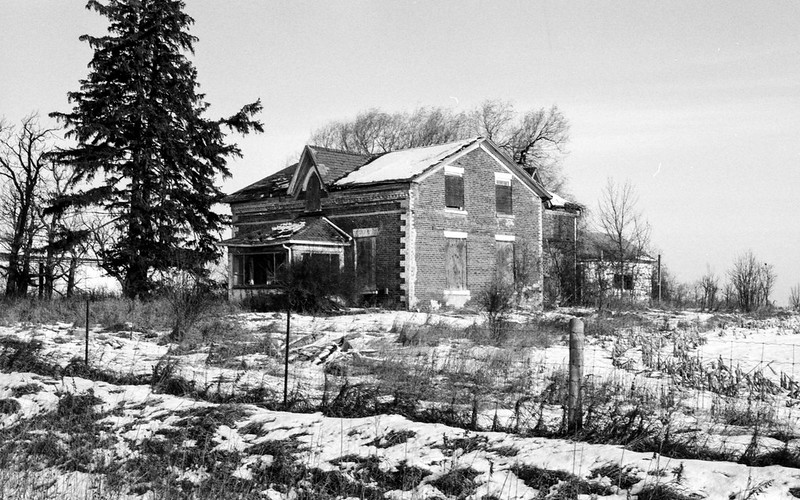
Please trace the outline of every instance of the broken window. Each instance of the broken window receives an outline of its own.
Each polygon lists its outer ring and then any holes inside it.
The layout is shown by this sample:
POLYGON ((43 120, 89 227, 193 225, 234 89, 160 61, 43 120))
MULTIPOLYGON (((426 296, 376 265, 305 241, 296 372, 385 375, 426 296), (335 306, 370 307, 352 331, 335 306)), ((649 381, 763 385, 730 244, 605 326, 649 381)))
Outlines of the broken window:
POLYGON ((613 277, 613 286, 615 289, 634 290, 634 280, 632 274, 627 274, 615 273, 613 277))
POLYGON ((513 215, 512 196, 512 187, 510 178, 508 179, 496 178, 495 183, 496 205, 496 213, 499 215, 513 215))
POLYGON ((496 241, 496 275, 499 281, 504 284, 513 284, 514 282, 515 274, 514 243, 510 241, 496 241))
POLYGON ((376 280, 376 236, 370 236, 368 237, 359 237, 355 238, 356 244, 356 272, 357 284, 365 291, 373 291, 377 289, 376 280))
POLYGON ((287 257, 286 252, 272 252, 274 253, 252 254, 242 254, 233 256, 233 277, 235 286, 260 286, 272 284, 279 276, 281 272, 285 269, 287 257))
POLYGON ((463 173, 451 172, 445 171, 445 206, 448 208, 452 208, 462 210, 464 209, 464 188, 463 173))
POLYGON ((446 290, 467 290, 467 249, 466 245, 467 243, 465 238, 446 238, 445 260, 446 290))

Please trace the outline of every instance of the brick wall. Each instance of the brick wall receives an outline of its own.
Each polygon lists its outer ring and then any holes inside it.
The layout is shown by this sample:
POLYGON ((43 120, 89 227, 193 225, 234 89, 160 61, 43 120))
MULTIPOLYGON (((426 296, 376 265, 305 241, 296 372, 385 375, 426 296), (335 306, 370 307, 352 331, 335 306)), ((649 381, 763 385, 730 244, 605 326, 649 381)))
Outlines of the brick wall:
POLYGON ((455 306, 461 297, 449 301, 443 292, 446 288, 445 265, 445 231, 467 232, 467 285, 469 297, 473 297, 490 283, 495 275, 496 235, 514 236, 516 253, 527 247, 535 263, 536 289, 531 291, 534 308, 541 305, 541 241, 542 201, 516 178, 512 178, 513 217, 497 216, 495 201, 495 172, 504 173, 508 172, 498 161, 483 149, 479 148, 457 160, 452 165, 463 168, 465 213, 457 213, 444 207, 444 192, 445 174, 442 168, 412 187, 413 226, 416 240, 414 261, 416 278, 413 285, 417 305, 452 302, 455 306))
MULTIPOLYGON (((407 206, 408 185, 391 185, 332 192, 322 199, 322 213, 332 222, 352 236, 356 229, 377 229, 376 242, 376 282, 378 294, 376 299, 382 303, 390 305, 403 303, 405 299, 405 281, 402 264, 404 250, 402 218, 407 206)), ((243 234, 256 227, 265 229, 293 219, 304 212, 305 204, 288 197, 266 199, 261 201, 232 205, 234 233, 243 234)), ((354 276, 354 245, 345 248, 344 268, 345 276, 354 276)))

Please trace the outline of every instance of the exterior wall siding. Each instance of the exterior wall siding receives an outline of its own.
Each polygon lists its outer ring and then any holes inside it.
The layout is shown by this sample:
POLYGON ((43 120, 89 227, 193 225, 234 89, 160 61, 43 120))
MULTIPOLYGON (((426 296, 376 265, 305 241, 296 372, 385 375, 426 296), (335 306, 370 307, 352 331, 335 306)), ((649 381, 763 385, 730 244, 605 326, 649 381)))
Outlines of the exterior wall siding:
POLYGON ((532 277, 535 284, 528 292, 531 308, 541 308, 541 239, 542 201, 515 177, 512 178, 513 217, 497 216, 495 200, 495 174, 508 172, 497 160, 480 147, 457 160, 451 164, 464 169, 464 211, 460 212, 445 208, 445 172, 442 168, 427 177, 412 189, 411 199, 413 205, 412 216, 416 242, 414 259, 415 265, 414 295, 412 302, 421 305, 462 305, 491 283, 496 273, 496 235, 513 236, 515 240, 515 253, 527 251, 531 257, 532 277), (467 293, 446 294, 445 255, 446 239, 445 231, 467 233, 467 293))

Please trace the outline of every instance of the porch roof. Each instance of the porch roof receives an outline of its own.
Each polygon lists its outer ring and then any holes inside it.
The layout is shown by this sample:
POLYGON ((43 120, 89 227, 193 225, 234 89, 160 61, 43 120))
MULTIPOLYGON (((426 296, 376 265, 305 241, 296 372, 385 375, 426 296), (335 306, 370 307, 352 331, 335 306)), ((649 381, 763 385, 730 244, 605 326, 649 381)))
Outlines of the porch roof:
POLYGON ((353 238, 325 217, 317 217, 302 217, 286 223, 264 228, 256 229, 221 242, 220 245, 231 247, 262 247, 300 244, 309 245, 332 246, 346 246, 353 238))

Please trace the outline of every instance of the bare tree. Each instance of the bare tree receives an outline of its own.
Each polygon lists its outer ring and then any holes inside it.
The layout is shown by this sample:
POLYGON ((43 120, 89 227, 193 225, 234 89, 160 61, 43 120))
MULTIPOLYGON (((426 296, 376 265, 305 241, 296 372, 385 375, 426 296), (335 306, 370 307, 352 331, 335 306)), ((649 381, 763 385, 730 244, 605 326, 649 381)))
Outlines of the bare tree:
POLYGON ((702 296, 700 304, 701 311, 706 310, 710 311, 713 310, 716 304, 716 296, 719 289, 719 279, 708 266, 707 271, 701 278, 698 283, 702 296))
POLYGON ((561 170, 561 159, 565 152, 565 147, 569 137, 569 128, 568 121, 555 105, 548 110, 542 109, 527 111, 514 129, 506 149, 513 157, 517 163, 536 173, 546 186, 557 191, 561 191, 565 183, 565 179, 561 170))
POLYGON ((752 251, 747 251, 735 260, 732 267, 728 272, 731 284, 734 291, 738 307, 746 312, 751 312, 762 306, 769 306, 769 297, 772 291, 776 277, 773 266, 766 263, 760 264, 752 251))
POLYGON ((0 178, 4 183, 2 206, 3 218, 8 225, 3 243, 8 252, 7 277, 5 295, 11 297, 26 295, 31 277, 31 256, 37 231, 40 227, 39 209, 40 211, 44 184, 44 172, 49 162, 45 156, 52 148, 53 130, 40 126, 37 115, 33 114, 22 119, 20 125, 16 126, 0 123, 0 178))
MULTIPOLYGON (((601 232, 610 244, 610 254, 603 257, 611 261, 615 274, 619 275, 621 281, 628 275, 636 284, 640 260, 647 256, 647 252, 650 242, 650 226, 638 209, 638 196, 629 180, 620 186, 609 178, 602 194, 597 213, 597 223, 601 232)), ((624 287, 620 286, 620 297, 624 287)))
POLYGON ((421 107, 409 113, 387 113, 377 109, 371 109, 360 113, 351 121, 335 121, 325 125, 313 133, 310 141, 320 146, 364 154, 376 154, 400 149, 438 144, 480 135, 491 139, 519 164, 542 181, 549 189, 560 190, 565 186, 565 179, 561 170, 561 163, 569 137, 569 123, 557 107, 534 109, 519 115, 510 102, 488 99, 472 110, 464 113, 455 113, 444 107, 421 107))
POLYGON ((789 301, 789 305, 792 310, 800 312, 800 283, 791 288, 790 292, 789 301))

